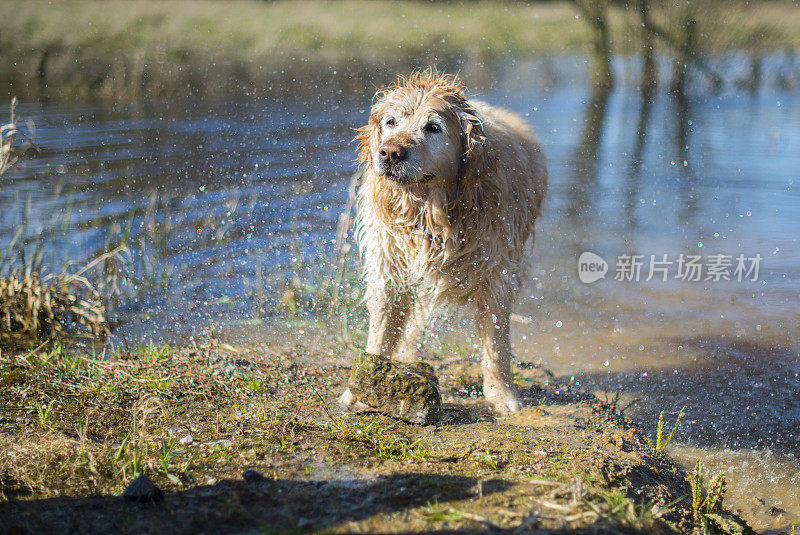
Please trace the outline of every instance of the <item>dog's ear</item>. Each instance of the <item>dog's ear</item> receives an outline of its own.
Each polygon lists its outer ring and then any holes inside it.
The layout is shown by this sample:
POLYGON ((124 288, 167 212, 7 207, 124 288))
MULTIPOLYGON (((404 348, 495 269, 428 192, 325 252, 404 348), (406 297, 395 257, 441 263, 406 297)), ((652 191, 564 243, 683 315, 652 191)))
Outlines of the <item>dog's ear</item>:
POLYGON ((490 172, 494 162, 489 159, 482 122, 473 109, 467 108, 457 110, 460 125, 462 144, 462 153, 458 176, 459 184, 463 187, 477 185, 490 172))
POLYGON ((367 125, 356 129, 357 134, 354 139, 358 142, 358 153, 357 162, 361 165, 371 166, 372 154, 380 141, 380 121, 377 106, 373 105, 367 125))

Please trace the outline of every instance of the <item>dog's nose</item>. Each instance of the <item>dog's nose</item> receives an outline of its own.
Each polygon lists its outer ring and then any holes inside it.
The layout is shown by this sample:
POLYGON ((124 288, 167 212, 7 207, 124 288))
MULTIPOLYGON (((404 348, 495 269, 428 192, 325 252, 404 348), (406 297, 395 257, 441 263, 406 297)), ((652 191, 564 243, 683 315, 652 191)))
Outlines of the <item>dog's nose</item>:
POLYGON ((379 155, 383 163, 396 163, 404 160, 406 156, 406 149, 396 143, 386 142, 379 147, 379 155))

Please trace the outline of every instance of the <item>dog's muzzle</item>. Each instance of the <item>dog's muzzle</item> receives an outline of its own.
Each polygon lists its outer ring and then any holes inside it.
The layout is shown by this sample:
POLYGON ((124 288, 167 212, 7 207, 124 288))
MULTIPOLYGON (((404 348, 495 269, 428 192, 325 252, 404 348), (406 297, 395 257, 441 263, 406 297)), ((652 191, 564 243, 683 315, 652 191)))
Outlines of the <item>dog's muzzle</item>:
POLYGON ((418 170, 413 167, 407 159, 408 153, 407 149, 401 145, 391 142, 386 142, 379 147, 377 155, 377 166, 382 175, 396 183, 401 184, 408 184, 425 182, 430 180, 435 177, 430 174, 420 174, 418 170))
POLYGON ((378 154, 382 165, 389 167, 394 164, 405 161, 407 154, 406 148, 396 143, 386 142, 381 145, 378 150, 378 154))
POLYGON ((408 153, 406 148, 396 143, 390 142, 386 142, 379 147, 377 155, 378 166, 382 174, 393 180, 397 181, 404 182, 408 173, 407 157, 408 153))

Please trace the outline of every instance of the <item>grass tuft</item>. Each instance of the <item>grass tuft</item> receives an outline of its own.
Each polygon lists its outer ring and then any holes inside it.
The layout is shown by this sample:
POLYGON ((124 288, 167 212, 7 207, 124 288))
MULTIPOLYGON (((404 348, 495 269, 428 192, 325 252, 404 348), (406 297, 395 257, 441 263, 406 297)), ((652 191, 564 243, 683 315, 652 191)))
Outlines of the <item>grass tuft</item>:
POLYGON ((391 459, 395 460, 417 462, 423 461, 429 452, 422 446, 425 436, 414 441, 397 433, 395 429, 395 425, 383 423, 383 417, 378 417, 370 421, 359 419, 352 420, 344 419, 336 419, 331 428, 335 436, 343 440, 363 444, 369 447, 378 459, 383 461, 391 459))
POLYGON ((108 333, 105 307, 99 294, 85 278, 63 274, 42 277, 40 273, 25 274, 15 269, 9 276, 0 277, 0 342, 22 345, 70 332, 77 332, 93 338, 102 338, 108 333))
POLYGON ((38 418, 37 422, 39 426, 44 430, 50 430, 53 418, 53 407, 56 400, 51 400, 48 404, 36 403, 34 405, 37 410, 38 418))
POLYGON ((724 473, 719 473, 713 476, 706 490, 705 483, 705 467, 699 459, 694 468, 689 472, 687 479, 691 488, 693 519, 696 533, 704 535, 731 534, 739 534, 743 535, 755 533, 741 518, 724 510, 723 503, 726 492, 726 482, 724 473))
MULTIPOLYGON (((672 439, 680 424, 685 415, 685 411, 686 407, 684 406, 677 413, 677 417, 674 425, 668 436, 664 439, 664 416, 666 411, 661 411, 657 426, 656 436, 655 453, 659 455, 663 454, 666 448, 672 439)), ((676 413, 667 413, 671 415, 676 413)))

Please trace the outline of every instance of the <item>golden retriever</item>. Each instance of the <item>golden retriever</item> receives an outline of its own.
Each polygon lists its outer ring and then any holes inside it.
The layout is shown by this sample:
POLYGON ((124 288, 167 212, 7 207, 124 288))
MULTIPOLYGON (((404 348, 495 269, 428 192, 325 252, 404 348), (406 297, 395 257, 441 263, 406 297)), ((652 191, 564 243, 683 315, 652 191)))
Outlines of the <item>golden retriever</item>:
MULTIPOLYGON (((460 79, 428 69, 400 79, 377 94, 367 125, 359 130, 359 161, 363 174, 357 198, 357 237, 365 265, 366 297, 370 318, 366 351, 407 360, 420 358, 421 341, 427 314, 438 303, 451 303, 470 306, 482 344, 483 392, 486 400, 499 412, 519 411, 523 403, 512 379, 509 316, 525 271, 524 252, 546 193, 548 173, 544 151, 524 120, 512 112, 467 98, 460 79)), ((348 389, 339 399, 344 406, 355 402, 348 389)))

